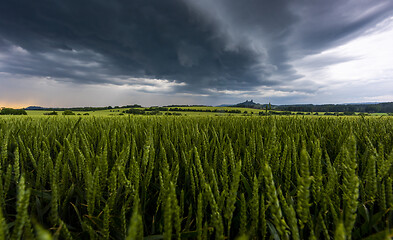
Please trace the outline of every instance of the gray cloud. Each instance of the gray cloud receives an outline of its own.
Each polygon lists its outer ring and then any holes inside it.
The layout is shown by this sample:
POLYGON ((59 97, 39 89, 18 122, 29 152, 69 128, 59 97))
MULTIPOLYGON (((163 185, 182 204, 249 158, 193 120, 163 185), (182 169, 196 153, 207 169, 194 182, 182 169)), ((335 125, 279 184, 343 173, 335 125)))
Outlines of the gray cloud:
POLYGON ((165 1, 149 0, 118 0, 56 1, 2 0, 0 4, 0 72, 4 72, 32 76, 50 77, 59 81, 67 81, 84 84, 96 84, 137 85, 142 83, 126 79, 141 78, 160 79, 186 83, 173 85, 172 90, 177 92, 210 94, 209 89, 247 91, 258 87, 281 86, 293 86, 301 76, 294 68, 292 63, 295 59, 324 50, 343 43, 359 35, 371 26, 392 14, 393 2, 387 0, 365 1, 367 0, 333 1, 304 1, 206 0, 169 0, 165 1))
POLYGON ((317 53, 329 48, 342 44, 364 33, 370 27, 390 16, 393 14, 393 2, 381 0, 374 1, 362 0, 352 0, 342 1, 338 0, 326 1, 314 1, 305 0, 293 2, 290 6, 293 12, 297 15, 300 20, 295 25, 290 36, 289 41, 292 47, 291 51, 297 53, 296 57, 303 56, 309 54, 317 53))

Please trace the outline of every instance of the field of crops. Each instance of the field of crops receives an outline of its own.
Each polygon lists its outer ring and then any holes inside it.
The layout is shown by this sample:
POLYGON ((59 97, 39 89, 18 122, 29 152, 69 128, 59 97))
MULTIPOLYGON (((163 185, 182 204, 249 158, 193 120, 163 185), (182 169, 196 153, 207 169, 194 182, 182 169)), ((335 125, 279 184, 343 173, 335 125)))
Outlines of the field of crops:
POLYGON ((311 239, 388 239, 392 237, 393 209, 393 117, 248 117, 244 116, 212 117, 161 116, 85 117, 72 116, 36 117, 22 116, 18 117, 0 117, 0 239, 157 239, 311 239))

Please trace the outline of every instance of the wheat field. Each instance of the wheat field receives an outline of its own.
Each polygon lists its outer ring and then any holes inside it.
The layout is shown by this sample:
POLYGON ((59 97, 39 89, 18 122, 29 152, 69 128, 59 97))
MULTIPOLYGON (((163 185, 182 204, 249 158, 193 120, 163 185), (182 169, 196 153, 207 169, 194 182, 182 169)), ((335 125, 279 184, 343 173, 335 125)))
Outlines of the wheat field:
POLYGON ((393 176, 393 119, 372 117, 257 117, 237 116, 215 117, 159 116, 89 117, 38 117, 0 117, 0 239, 247 239, 388 239, 392 238, 393 204, 392 182, 393 176))

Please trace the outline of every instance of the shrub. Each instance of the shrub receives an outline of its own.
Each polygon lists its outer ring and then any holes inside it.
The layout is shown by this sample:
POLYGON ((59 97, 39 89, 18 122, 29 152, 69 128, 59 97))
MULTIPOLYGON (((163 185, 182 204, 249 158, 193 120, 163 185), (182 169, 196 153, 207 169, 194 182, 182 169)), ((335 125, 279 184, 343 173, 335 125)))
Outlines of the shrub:
POLYGON ((51 111, 53 112, 44 113, 44 115, 57 115, 59 114, 55 111, 51 111))
POLYGON ((27 115, 27 112, 23 109, 18 109, 8 108, 4 108, 0 111, 0 115, 27 115))
POLYGON ((66 115, 75 115, 75 113, 70 110, 66 110, 61 114, 66 115))
POLYGON ((145 114, 145 111, 140 109, 129 109, 122 112, 130 114, 142 115, 145 114))

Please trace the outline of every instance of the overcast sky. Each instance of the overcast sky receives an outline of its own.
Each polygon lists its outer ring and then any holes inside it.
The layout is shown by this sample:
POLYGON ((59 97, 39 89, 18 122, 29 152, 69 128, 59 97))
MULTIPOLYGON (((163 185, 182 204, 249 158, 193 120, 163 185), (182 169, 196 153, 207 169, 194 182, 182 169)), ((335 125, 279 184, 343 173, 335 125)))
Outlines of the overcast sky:
POLYGON ((21 107, 36 105, 52 107, 125 105, 138 103, 144 106, 174 104, 204 104, 215 105, 241 102, 249 98, 261 103, 286 104, 309 103, 345 103, 393 101, 393 0, 287 0, 265 1, 261 0, 30 0, 0 0, 0 106, 21 107))

